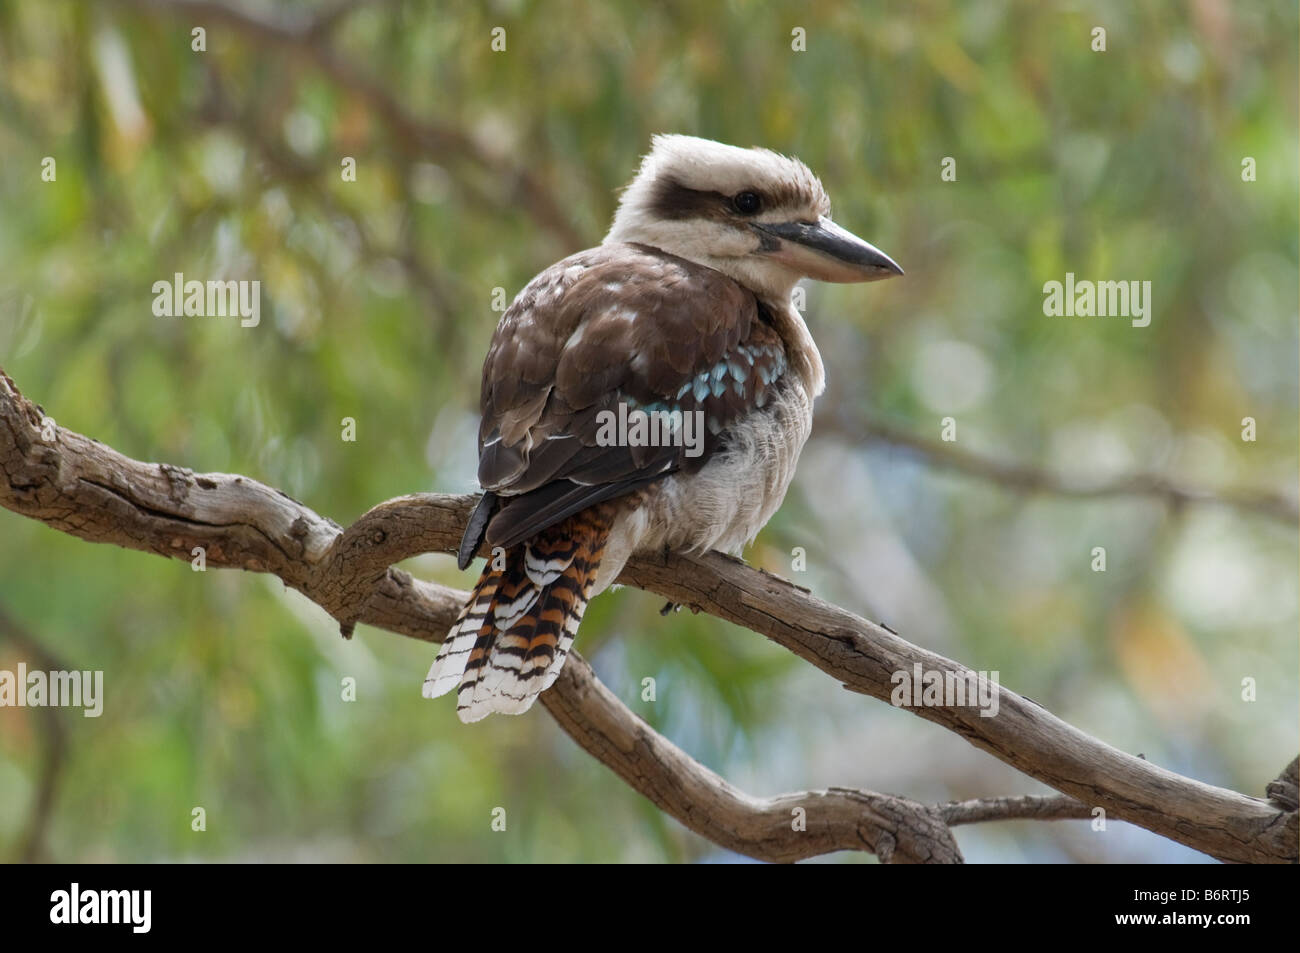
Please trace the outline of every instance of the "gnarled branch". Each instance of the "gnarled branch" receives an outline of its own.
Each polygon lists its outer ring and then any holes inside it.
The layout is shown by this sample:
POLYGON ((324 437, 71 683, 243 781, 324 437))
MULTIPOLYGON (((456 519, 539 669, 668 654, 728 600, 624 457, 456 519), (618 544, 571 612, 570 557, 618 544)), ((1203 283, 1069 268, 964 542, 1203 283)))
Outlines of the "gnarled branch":
MULTIPOLYGON (((589 666, 575 653, 542 703, 582 747, 685 826, 722 846, 761 859, 789 861, 841 849, 866 849, 895 862, 953 862, 962 859, 947 825, 1011 817, 1075 817, 1094 807, 1227 861, 1295 862, 1298 816, 1280 805, 1195 781, 1113 749, 998 685, 998 715, 984 718, 976 707, 920 707, 913 710, 1076 801, 1018 799, 929 807, 898 797, 837 788, 759 799, 739 791, 647 726, 596 679, 589 666), (790 822, 796 806, 805 810, 806 830, 790 822)), ((347 634, 358 621, 429 641, 441 639, 467 594, 415 579, 392 564, 421 552, 454 552, 474 497, 422 494, 387 500, 344 529, 282 493, 241 475, 201 474, 164 464, 145 464, 51 422, 0 372, 0 505, 81 538, 188 560, 202 546, 208 565, 272 573, 332 613, 347 634)), ((631 560, 619 580, 745 626, 796 653, 854 691, 889 700, 896 671, 968 672, 964 666, 910 644, 889 630, 816 598, 795 585, 716 552, 697 558, 669 555, 631 560)))

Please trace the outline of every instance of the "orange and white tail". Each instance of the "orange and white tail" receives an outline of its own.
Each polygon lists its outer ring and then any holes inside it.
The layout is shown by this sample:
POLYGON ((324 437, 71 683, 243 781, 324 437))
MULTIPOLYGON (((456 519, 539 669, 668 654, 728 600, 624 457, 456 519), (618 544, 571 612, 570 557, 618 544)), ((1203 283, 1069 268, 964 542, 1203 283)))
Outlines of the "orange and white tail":
POLYGON ((447 636, 423 686, 423 697, 434 698, 458 688, 457 714, 463 723, 475 722, 493 713, 520 714, 528 710, 541 692, 551 686, 558 677, 590 597, 613 520, 613 507, 602 503, 574 515, 494 557, 490 557, 466 605, 447 636))

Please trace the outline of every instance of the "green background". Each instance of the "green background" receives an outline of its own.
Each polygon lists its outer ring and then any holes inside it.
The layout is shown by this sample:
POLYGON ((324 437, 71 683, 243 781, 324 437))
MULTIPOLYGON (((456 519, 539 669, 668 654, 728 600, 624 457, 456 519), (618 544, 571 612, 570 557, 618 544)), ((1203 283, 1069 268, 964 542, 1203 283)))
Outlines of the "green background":
MULTIPOLYGON (((202 5, 6 0, 0 17, 0 365, 60 423, 138 458, 256 477, 345 525, 377 502, 406 492, 474 490, 478 370, 495 322, 493 288, 512 294, 550 262, 597 241, 653 132, 684 132, 798 155, 823 177, 837 220, 894 256, 907 277, 869 286, 809 286, 807 318, 826 358, 830 386, 789 497, 746 558, 1000 680, 1106 742, 1198 779, 1255 794, 1297 753, 1297 535, 1295 521, 1206 503, 1175 507, 1141 495, 1077 500, 943 467, 935 446, 1086 482, 1151 472, 1197 488, 1254 488, 1293 498, 1297 464, 1297 9, 1295 3, 663 3, 360 4, 330 30, 309 31, 314 3, 243 4, 249 16, 284 26, 271 33, 202 5), (151 285, 174 274, 262 281, 262 322, 153 316, 151 285), (1076 277, 1153 282, 1153 322, 1044 316, 1042 284, 1076 277), (924 442, 919 449, 879 439, 882 423, 924 442), (940 420, 957 420, 957 443, 939 444, 940 420), (341 157, 356 158, 357 182, 341 181, 341 157), (341 418, 356 418, 357 441, 340 440, 341 418), (1257 679, 1258 700, 1241 700, 1242 678, 1257 679), (1257 441, 1241 440, 1242 417, 1256 419, 1257 441), (57 181, 41 181, 44 156, 56 158, 57 181), (940 180, 943 157, 956 159, 956 182, 940 180), (1107 549, 1106 572, 1090 569, 1095 546, 1107 549), (206 52, 191 50, 192 28, 206 29, 206 52), (1256 160, 1257 181, 1242 182, 1243 157, 1256 160), (1095 26, 1107 29, 1106 52, 1091 49, 1095 26), (505 28, 506 51, 491 50, 492 28, 505 28)), ((66 860, 736 860, 667 819, 566 738, 542 710, 462 727, 449 701, 419 697, 432 646, 363 627, 348 644, 323 612, 271 577, 213 570, 81 541, 0 511, 0 607, 26 634, 0 633, 0 669, 49 653, 71 668, 104 670, 107 699, 99 720, 63 710, 48 817, 34 821, 51 739, 48 711, 0 709, 0 857, 66 860), (207 810, 207 831, 190 830, 193 807, 207 810), (507 831, 489 828, 496 806, 507 808, 507 831), (357 701, 340 699, 347 676, 357 679, 357 701)), ((702 615, 658 616, 661 598, 625 589, 593 603, 577 644, 610 688, 657 729, 746 791, 762 796, 831 785, 860 786, 930 801, 1037 792, 1043 787, 912 714, 851 693, 759 636, 702 615), (640 700, 644 677, 656 678, 657 701, 640 700)), ((970 861, 1172 861, 1204 857, 1125 825, 1060 821, 958 828, 970 861)), ((405 566, 419 576, 466 587, 449 556, 425 556, 405 566)))

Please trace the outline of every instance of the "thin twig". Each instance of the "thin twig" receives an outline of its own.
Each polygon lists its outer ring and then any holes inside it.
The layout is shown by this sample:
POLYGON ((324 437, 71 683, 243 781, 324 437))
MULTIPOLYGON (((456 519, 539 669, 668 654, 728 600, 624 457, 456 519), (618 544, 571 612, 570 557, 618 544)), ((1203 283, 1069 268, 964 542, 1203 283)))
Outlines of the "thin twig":
POLYGON ((1015 492, 1044 493, 1060 496, 1087 499, 1128 496, 1143 496, 1163 500, 1171 505, 1200 504, 1221 505, 1256 514, 1287 524, 1293 528, 1300 523, 1300 503, 1286 495, 1266 490, 1229 488, 1213 490, 1191 486, 1157 474, 1139 473, 1101 481, 1083 481, 1026 464, 1005 461, 960 448, 954 444, 925 438, 914 433, 876 419, 851 417, 846 413, 819 415, 815 426, 818 433, 838 435, 855 444, 882 443, 908 450, 928 464, 983 479, 1015 492))
POLYGON ((1023 819, 1042 820, 1087 819, 1093 817, 1096 809, 1071 797, 1059 795, 1051 796, 1025 795, 1027 796, 975 799, 938 805, 936 809, 945 822, 951 826, 974 823, 1023 819))

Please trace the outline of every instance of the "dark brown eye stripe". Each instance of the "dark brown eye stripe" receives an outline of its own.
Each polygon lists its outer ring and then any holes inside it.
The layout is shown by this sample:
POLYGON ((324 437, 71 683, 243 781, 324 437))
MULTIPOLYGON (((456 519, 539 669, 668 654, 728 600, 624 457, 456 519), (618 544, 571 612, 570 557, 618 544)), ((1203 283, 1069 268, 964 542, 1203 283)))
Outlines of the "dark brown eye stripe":
POLYGON ((677 220, 693 218, 726 219, 733 215, 730 205, 730 198, 718 192, 692 189, 675 180, 667 179, 656 183, 650 205, 658 219, 677 220))
MULTIPOLYGON (((734 197, 716 191, 692 189, 675 179, 668 178, 655 182, 650 201, 651 210, 658 218, 669 220, 697 218, 717 220, 734 220, 738 214, 734 206, 734 197)), ((825 198, 806 189, 792 185, 772 191, 761 191, 752 187, 741 190, 754 193, 759 200, 761 210, 822 208, 825 198)))

